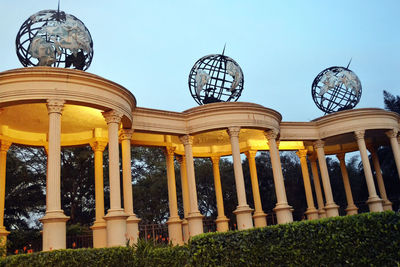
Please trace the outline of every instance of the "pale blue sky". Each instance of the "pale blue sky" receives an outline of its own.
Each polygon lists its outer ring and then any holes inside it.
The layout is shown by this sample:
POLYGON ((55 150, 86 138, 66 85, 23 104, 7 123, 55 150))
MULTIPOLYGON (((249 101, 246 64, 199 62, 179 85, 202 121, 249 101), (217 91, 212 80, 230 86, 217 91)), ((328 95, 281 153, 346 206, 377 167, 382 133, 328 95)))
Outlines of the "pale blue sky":
MULTIPOLYGON (((88 71, 123 85, 135 95, 138 106, 179 112, 197 106, 188 89, 188 75, 194 63, 204 55, 222 52, 223 46, 227 43, 225 54, 231 57, 239 63, 244 73, 244 90, 239 101, 254 102, 276 110, 282 114, 284 121, 308 121, 323 115, 311 98, 311 84, 316 75, 325 68, 332 66, 346 66, 350 58, 353 58, 350 68, 359 76, 363 87, 361 100, 357 108, 372 107, 383 107, 382 89, 386 89, 395 94, 400 94, 400 1, 254 1, 217 0, 211 1, 151 1, 61 0, 61 9, 83 21, 91 33, 94 43, 94 56, 92 64, 88 71)), ((31 15, 43 9, 57 9, 57 0, 0 0, 0 71, 22 67, 15 54, 15 36, 23 22, 31 15)))

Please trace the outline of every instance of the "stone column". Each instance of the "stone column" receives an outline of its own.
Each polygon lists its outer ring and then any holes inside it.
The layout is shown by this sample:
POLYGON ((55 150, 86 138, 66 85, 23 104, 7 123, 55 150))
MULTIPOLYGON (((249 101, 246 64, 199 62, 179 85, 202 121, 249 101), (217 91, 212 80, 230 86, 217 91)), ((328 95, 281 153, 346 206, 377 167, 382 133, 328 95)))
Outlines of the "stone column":
POLYGON ((184 213, 184 218, 182 221, 183 239, 186 244, 189 240, 189 228, 187 218, 190 211, 189 195, 188 180, 187 175, 186 160, 185 156, 179 156, 177 158, 180 165, 181 184, 182 190, 182 194, 184 213))
POLYGON ((235 181, 238 201, 238 205, 235 211, 232 212, 236 215, 238 229, 242 230, 254 227, 253 226, 252 214, 252 210, 247 204, 245 188, 242 166, 241 160, 240 153, 239 139, 240 127, 229 127, 227 132, 230 137, 231 146, 234 169, 235 181))
POLYGON ((324 203, 323 196, 320 184, 320 180, 319 178, 317 162, 316 161, 317 159, 315 154, 309 157, 309 159, 311 164, 311 168, 313 177, 315 191, 316 193, 318 208, 318 212, 319 218, 326 218, 326 212, 324 208, 324 203))
POLYGON ((229 224, 228 226, 229 219, 225 216, 222 189, 220 177, 219 163, 220 157, 218 156, 212 156, 211 159, 212 161, 213 171, 215 190, 217 207, 218 215, 217 220, 216 218, 217 231, 221 232, 225 232, 229 230, 229 224))
POLYGON ((91 147, 94 152, 95 182, 95 222, 91 228, 93 232, 93 248, 102 248, 107 246, 107 236, 106 223, 104 219, 104 199, 103 166, 103 152, 106 146, 107 146, 107 142, 101 141, 97 141, 90 143, 91 147))
POLYGON ((358 209, 354 203, 350 184, 347 170, 345 162, 345 153, 341 153, 336 155, 340 163, 340 165, 345 191, 347 203, 347 207, 345 211, 346 211, 347 215, 354 215, 358 213, 358 209))
POLYGON ((308 150, 304 149, 296 152, 297 155, 300 159, 301 168, 306 196, 307 205, 308 207, 306 212, 304 213, 308 216, 307 217, 308 220, 317 219, 319 218, 318 214, 318 210, 315 208, 314 203, 309 175, 307 161, 306 157, 307 155, 307 151, 308 150))
POLYGON ((252 189, 254 202, 254 211, 253 218, 255 226, 256 227, 265 227, 267 224, 266 218, 267 214, 265 214, 262 208, 261 197, 260 198, 259 185, 258 181, 257 172, 255 158, 257 151, 255 150, 250 150, 245 153, 247 158, 248 158, 250 174, 251 178, 252 189))
POLYGON ((355 131, 355 136, 357 140, 358 145, 362 161, 366 180, 369 194, 369 199, 368 197, 367 203, 371 212, 376 212, 383 211, 382 199, 380 199, 377 195, 374 182, 370 164, 367 152, 365 141, 364 139, 365 131, 355 131))
POLYGON ((292 207, 288 205, 285 188, 279 152, 276 140, 278 132, 273 130, 265 131, 265 135, 268 141, 270 153, 271 162, 273 173, 277 203, 274 209, 277 217, 278 224, 288 223, 293 221, 292 210, 291 212, 292 207))
POLYGON ((47 173, 46 186, 46 212, 44 217, 39 220, 43 223, 43 251, 59 249, 66 249, 66 221, 70 218, 66 216, 61 208, 61 183, 60 179, 61 173, 61 117, 65 100, 48 99, 47 102, 47 107, 49 118, 48 145, 47 173))
POLYGON ((319 166, 320 168, 322 181, 325 195, 326 203, 325 208, 327 217, 330 217, 339 216, 339 210, 338 212, 339 207, 334 201, 332 192, 331 187, 329 176, 325 155, 324 148, 324 141, 320 140, 319 140, 315 142, 314 143, 314 149, 316 150, 318 158, 319 166))
POLYGON ((124 206, 124 212, 129 216, 126 220, 126 235, 129 240, 130 245, 137 243, 139 236, 139 224, 140 220, 134 212, 133 207, 132 183, 131 158, 131 141, 133 130, 131 129, 122 129, 120 133, 122 161, 123 182, 124 206))
POLYGON ((386 134, 390 140, 391 145, 398 173, 399 179, 400 177, 400 147, 399 143, 397 139, 398 131, 397 129, 392 129, 394 130, 387 131, 386 134))
POLYGON ((7 152, 12 143, 8 141, 4 140, 0 140, 0 194, 0 246, 6 244, 7 238, 7 237, 10 232, 7 231, 4 225, 4 218, 5 200, 6 178, 6 164, 7 152))
POLYGON ((168 197, 169 201, 169 211, 170 215, 167 222, 168 226, 169 238, 173 245, 181 245, 183 244, 181 219, 179 218, 178 211, 177 202, 176 187, 176 183, 174 165, 174 155, 175 147, 167 146, 165 150, 167 170, 168 197))
POLYGON ((194 236, 203 233, 203 215, 199 212, 198 207, 197 193, 196 186, 194 167, 192 147, 193 141, 193 137, 188 135, 180 136, 180 139, 184 146, 185 152, 186 164, 187 174, 189 193, 189 200, 190 204, 189 213, 187 217, 189 228, 189 237, 194 236))
POLYGON ((107 247, 120 246, 126 246, 126 235, 127 231, 126 224, 126 220, 129 216, 124 211, 121 207, 120 177, 119 158, 119 151, 118 134, 119 126, 122 116, 123 115, 114 110, 102 113, 108 125, 108 136, 109 168, 110 203, 110 208, 104 218, 106 220, 107 228, 107 247))
POLYGON ((377 181, 379 190, 380 191, 380 195, 383 201, 383 211, 392 210, 392 204, 393 203, 388 200, 382 175, 382 174, 378 157, 375 147, 372 146, 368 147, 368 151, 369 150, 371 154, 374 167, 377 181))

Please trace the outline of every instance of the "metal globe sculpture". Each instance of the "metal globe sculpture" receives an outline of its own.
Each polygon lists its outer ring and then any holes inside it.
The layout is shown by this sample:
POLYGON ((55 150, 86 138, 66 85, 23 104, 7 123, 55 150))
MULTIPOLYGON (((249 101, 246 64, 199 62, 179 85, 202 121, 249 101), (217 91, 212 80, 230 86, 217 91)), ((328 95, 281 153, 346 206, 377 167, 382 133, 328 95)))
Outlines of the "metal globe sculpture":
POLYGON ((312 96, 314 101, 318 108, 325 112, 325 114, 333 113, 333 112, 350 109, 354 108, 359 102, 361 97, 362 91, 361 83, 357 75, 347 68, 334 66, 326 69, 319 73, 312 83, 312 96))
POLYGON ((36 13, 29 17, 22 25, 16 37, 16 48, 17 56, 24 67, 33 66, 44 66, 63 67, 68 68, 72 67, 76 69, 85 70, 90 66, 93 56, 93 42, 90 34, 84 23, 74 16, 58 10, 44 10, 36 13))
POLYGON ((244 81, 243 73, 239 65, 231 58, 222 54, 211 54, 203 57, 196 62, 190 72, 188 81, 190 93, 196 102, 200 105, 218 102, 222 102, 237 101, 241 94, 243 89, 244 81))

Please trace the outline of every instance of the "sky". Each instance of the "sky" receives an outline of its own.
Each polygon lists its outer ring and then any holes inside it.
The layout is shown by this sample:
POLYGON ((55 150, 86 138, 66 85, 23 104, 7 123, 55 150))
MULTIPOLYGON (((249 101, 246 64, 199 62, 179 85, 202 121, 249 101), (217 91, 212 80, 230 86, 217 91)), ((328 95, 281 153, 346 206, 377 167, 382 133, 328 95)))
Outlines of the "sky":
MULTIPOLYGON (((383 89, 396 95, 400 95, 400 1, 345 0, 329 1, 206 0, 198 1, 179 0, 115 1, 97 0, 61 0, 60 9, 79 18, 90 31, 94 45, 94 55, 92 63, 87 71, 118 83, 132 92, 135 96, 139 107, 181 112, 198 105, 191 97, 188 86, 188 75, 195 62, 205 55, 221 53, 226 42, 225 55, 234 59, 242 68, 244 75, 244 89, 239 101, 256 103, 275 110, 282 114, 283 121, 309 121, 324 115, 314 104, 311 94, 311 84, 320 71, 332 66, 346 66, 352 57, 350 68, 360 78, 362 86, 362 96, 357 108, 377 107, 383 108, 383 89)), ((15 37, 22 23, 30 16, 40 10, 57 9, 58 0, 0 0, 0 71, 22 67, 15 53, 15 37)))

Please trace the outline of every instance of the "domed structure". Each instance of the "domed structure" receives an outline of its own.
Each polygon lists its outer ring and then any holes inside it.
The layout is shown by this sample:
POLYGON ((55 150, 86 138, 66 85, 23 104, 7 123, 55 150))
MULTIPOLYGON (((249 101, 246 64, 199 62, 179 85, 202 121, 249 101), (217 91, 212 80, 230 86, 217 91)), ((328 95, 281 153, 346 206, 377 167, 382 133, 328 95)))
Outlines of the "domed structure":
POLYGON ((24 67, 33 66, 44 66, 63 67, 68 68, 73 67, 80 70, 86 70, 90 66, 93 55, 93 42, 90 34, 84 23, 74 16, 58 10, 44 10, 36 13, 29 17, 22 25, 16 37, 16 48, 17 56, 24 67))
POLYGON ((222 54, 211 54, 203 57, 196 62, 190 72, 188 80, 190 92, 195 101, 200 105, 217 102, 232 102, 237 101, 240 96, 243 89, 244 79, 243 73, 239 65, 233 59, 222 54))
POLYGON ((357 75, 347 68, 343 67, 338 67, 334 66, 326 69, 319 73, 312 83, 312 96, 314 101, 318 108, 325 112, 325 114, 354 108, 360 100, 362 91, 361 83, 357 75))

